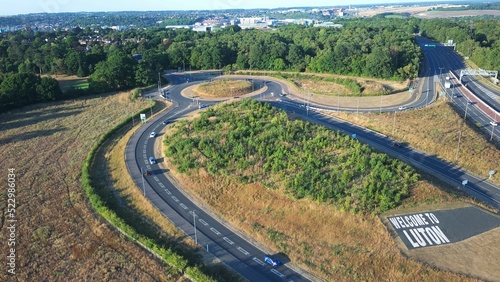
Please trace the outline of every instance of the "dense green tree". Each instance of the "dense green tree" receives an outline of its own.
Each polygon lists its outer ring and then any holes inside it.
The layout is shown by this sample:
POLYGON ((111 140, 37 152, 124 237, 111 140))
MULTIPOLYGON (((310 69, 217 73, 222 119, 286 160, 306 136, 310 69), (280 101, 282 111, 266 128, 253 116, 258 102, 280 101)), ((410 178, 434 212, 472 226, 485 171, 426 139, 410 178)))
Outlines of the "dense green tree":
POLYGON ((99 62, 95 67, 94 73, 90 76, 89 83, 89 87, 93 90, 100 92, 108 91, 112 90, 129 89, 136 85, 136 75, 135 71, 136 65, 136 61, 131 56, 127 55, 121 51, 116 51, 109 55, 107 60, 103 62, 99 62))
POLYGON ((36 87, 36 89, 39 99, 43 101, 53 101, 61 99, 63 95, 58 82, 54 79, 49 77, 45 77, 41 78, 40 82, 36 87))

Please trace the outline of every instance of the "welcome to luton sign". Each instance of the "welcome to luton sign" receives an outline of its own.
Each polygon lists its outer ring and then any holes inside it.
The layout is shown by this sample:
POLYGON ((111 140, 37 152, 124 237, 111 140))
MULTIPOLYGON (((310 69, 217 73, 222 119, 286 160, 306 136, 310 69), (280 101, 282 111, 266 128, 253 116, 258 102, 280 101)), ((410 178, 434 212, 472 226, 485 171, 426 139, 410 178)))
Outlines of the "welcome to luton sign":
POLYGON ((453 243, 461 241, 500 226, 500 217, 471 206, 469 207, 446 210, 433 211, 392 216, 386 217, 391 225, 408 249, 415 249, 453 243))

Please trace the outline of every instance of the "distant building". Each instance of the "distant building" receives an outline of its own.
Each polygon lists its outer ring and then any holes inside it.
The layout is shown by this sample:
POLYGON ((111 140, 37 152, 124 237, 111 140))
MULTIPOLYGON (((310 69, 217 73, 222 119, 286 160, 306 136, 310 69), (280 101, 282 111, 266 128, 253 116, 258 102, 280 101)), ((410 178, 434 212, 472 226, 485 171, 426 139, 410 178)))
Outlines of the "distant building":
POLYGON ((324 22, 322 23, 318 23, 314 24, 314 27, 318 27, 333 28, 341 28, 344 26, 340 24, 335 24, 332 22, 324 22))

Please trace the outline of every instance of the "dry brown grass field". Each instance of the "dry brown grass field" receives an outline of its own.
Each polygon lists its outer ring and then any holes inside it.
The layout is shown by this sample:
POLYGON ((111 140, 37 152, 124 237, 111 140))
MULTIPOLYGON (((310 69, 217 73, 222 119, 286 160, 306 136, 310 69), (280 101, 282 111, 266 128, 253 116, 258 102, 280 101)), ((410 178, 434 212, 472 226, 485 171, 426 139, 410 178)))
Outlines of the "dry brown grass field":
MULTIPOLYGON (((214 177, 203 171, 189 175, 177 173, 167 158, 165 162, 171 174, 189 191, 195 195, 204 206, 209 207, 238 229, 243 231, 255 240, 263 244, 272 253, 280 253, 310 272, 327 281, 477 281, 475 279, 444 271, 438 270, 407 258, 402 254, 394 240, 376 215, 357 215, 335 209, 331 206, 304 199, 300 200, 293 200, 283 194, 283 190, 270 190, 257 183, 243 185, 231 178, 220 176, 214 177)), ((451 196, 431 182, 422 180, 411 190, 411 195, 400 208, 441 204, 459 204, 463 203, 455 196, 451 196)), ((165 135, 168 139, 169 131, 165 135)))
MULTIPOLYGON (((291 79, 301 92, 318 94, 323 95, 336 96, 340 94, 342 96, 356 96, 358 95, 351 90, 344 86, 340 84, 333 82, 319 80, 299 78, 293 78, 291 79)), ((361 91, 360 96, 367 96, 382 95, 388 93, 393 89, 388 88, 383 84, 370 80, 357 80, 357 81, 364 91, 361 91)))
POLYGON ((220 98, 237 96, 249 93, 252 91, 252 86, 250 82, 241 80, 213 80, 215 81, 200 84, 192 88, 193 93, 198 96, 210 97, 214 98, 215 97, 220 98))
MULTIPOLYGON (((326 281, 478 281, 454 273, 438 270, 407 258, 399 250, 397 245, 377 216, 373 215, 357 215, 337 210, 327 205, 323 205, 306 199, 295 201, 284 195, 282 191, 272 191, 257 184, 243 185, 224 177, 213 177, 202 171, 197 174, 188 176, 172 171, 173 175, 206 206, 210 206, 213 210, 238 229, 244 231, 255 240, 265 245, 271 253, 280 253, 288 257, 291 261, 326 281)), ((420 181, 413 190, 411 198, 407 199, 404 206, 425 205, 429 203, 452 203, 458 201, 427 181, 420 181)))
POLYGON ((496 16, 496 17, 500 16, 500 11, 496 10, 467 10, 463 11, 428 11, 420 13, 419 13, 415 16, 422 18, 429 19, 442 18, 465 17, 469 17, 489 15, 496 16))
MULTIPOLYGON (((16 169, 16 216, 17 222, 16 275, 8 275, 4 255, 0 266, 0 281, 183 281, 182 277, 172 276, 164 265, 135 244, 125 239, 100 218, 93 213, 80 184, 82 165, 93 143, 103 134, 132 113, 149 105, 144 101, 129 101, 129 93, 91 97, 70 101, 36 105, 15 110, 0 116, 0 168, 0 183, 7 183, 7 168, 16 169)), ((1 238, 2 242, 1 247, 2 254, 7 254, 5 216, 3 216, 1 238)), ((6 214, 6 188, 0 191, 2 215, 6 214)))
MULTIPOLYGON (((430 107, 416 110, 380 114, 372 113, 366 114, 344 113, 330 113, 330 114, 388 135, 392 138, 400 141, 429 154, 434 155, 459 166, 481 177, 487 178, 490 170, 500 171, 500 151, 480 134, 468 124, 463 126, 463 116, 458 115, 445 101, 439 101, 430 107), (457 149, 459 132, 462 126, 462 137, 457 161, 455 161, 457 149)), ((495 174, 490 181, 500 185, 500 174, 495 174)))

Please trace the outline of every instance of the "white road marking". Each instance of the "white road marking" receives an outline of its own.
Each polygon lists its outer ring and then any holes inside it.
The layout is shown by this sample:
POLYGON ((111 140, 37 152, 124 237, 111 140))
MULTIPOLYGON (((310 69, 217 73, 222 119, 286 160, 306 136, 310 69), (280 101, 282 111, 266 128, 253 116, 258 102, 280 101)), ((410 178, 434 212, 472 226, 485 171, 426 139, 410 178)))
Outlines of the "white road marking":
POLYGON ((155 181, 159 182, 159 181, 158 177, 154 176, 153 179, 154 177, 155 181))
POLYGON ((267 265, 262 261, 259 259, 255 257, 252 259, 259 264, 263 266, 267 265))
POLYGON ((248 252, 242 248, 240 247, 236 248, 241 252, 246 255, 249 255, 249 252, 248 252))
POLYGON ((164 189, 165 192, 169 195, 171 195, 171 193, 168 189, 164 189))
POLYGON ((184 209, 188 209, 188 207, 182 203, 179 205, 184 209))
POLYGON ((179 202, 179 200, 174 196, 172 196, 172 198, 175 202, 179 202))
POLYGON ((205 226, 209 225, 208 224, 207 222, 202 219, 199 219, 200 222, 205 226))
POLYGON ((146 154, 146 150, 144 148, 143 153, 144 154, 146 154))
POLYGON ((158 183, 161 188, 165 188, 164 184, 160 182, 158 183))
POLYGON ((235 244, 233 243, 235 242, 233 242, 229 239, 227 237, 223 237, 224 240, 231 245, 235 244))
POLYGON ((271 273, 272 271, 273 273, 281 278, 285 277, 285 275, 284 275, 275 269, 271 269, 271 273))
POLYGON ((219 231, 212 227, 212 228, 209 229, 217 235, 220 235, 221 233, 219 231))
POLYGON ((147 155, 145 154, 143 154, 143 158, 146 159, 147 157, 147 155))

